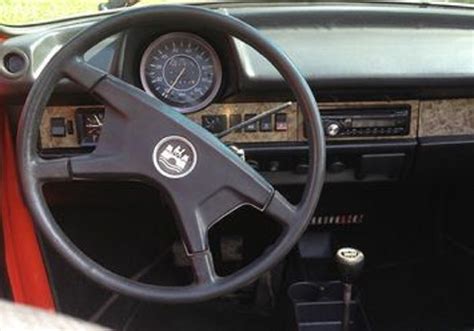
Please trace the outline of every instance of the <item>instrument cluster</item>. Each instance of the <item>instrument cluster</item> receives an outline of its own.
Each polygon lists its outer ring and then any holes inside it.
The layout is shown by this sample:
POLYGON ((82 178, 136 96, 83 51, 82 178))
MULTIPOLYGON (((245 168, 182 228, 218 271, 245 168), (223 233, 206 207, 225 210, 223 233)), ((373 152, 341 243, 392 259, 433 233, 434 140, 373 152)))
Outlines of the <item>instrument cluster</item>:
POLYGON ((182 32, 174 32, 160 36, 149 45, 143 54, 140 64, 140 80, 143 87, 147 92, 183 113, 193 112, 205 108, 214 100, 221 86, 222 78, 222 66, 216 51, 208 42, 195 34, 182 32))

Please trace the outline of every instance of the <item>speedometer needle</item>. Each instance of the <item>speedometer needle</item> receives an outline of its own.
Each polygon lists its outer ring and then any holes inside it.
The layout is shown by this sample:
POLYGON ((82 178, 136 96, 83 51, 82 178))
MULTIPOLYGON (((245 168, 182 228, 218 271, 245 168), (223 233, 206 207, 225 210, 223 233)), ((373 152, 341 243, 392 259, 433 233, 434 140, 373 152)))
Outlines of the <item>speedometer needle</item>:
POLYGON ((183 67, 182 69, 177 76, 171 85, 165 93, 168 94, 171 92, 171 91, 175 86, 181 77, 184 73, 186 69, 186 67, 183 67))

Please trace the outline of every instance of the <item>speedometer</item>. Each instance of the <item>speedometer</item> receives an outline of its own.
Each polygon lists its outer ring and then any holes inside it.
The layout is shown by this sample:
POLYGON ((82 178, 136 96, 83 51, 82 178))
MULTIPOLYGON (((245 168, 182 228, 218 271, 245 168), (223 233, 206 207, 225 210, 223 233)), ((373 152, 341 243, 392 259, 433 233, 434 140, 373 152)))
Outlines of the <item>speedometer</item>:
POLYGON ((190 33, 177 32, 163 35, 151 43, 145 51, 141 60, 140 73, 141 82, 145 90, 181 112, 190 112, 199 110, 209 105, 218 93, 222 79, 222 71, 219 59, 214 49, 204 40, 200 37, 190 33))

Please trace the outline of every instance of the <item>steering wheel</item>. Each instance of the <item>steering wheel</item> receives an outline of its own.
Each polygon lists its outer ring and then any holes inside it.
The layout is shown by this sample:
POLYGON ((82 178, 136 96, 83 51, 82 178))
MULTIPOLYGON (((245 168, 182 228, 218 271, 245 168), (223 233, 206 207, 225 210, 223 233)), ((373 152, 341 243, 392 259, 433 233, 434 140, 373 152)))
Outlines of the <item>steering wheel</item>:
POLYGON ((206 9, 187 6, 158 6, 130 10, 103 20, 82 32, 65 45, 50 61, 32 86, 23 109, 17 136, 18 162, 24 197, 38 228, 52 245, 68 262, 93 281, 113 291, 144 300, 168 303, 180 303, 202 301, 228 293, 250 283, 285 257, 304 232, 316 208, 325 175, 325 152, 324 135, 320 116, 314 96, 304 78, 284 53, 252 27, 236 18, 206 9), (272 63, 290 86, 305 117, 308 130, 309 161, 308 181, 299 205, 292 204, 267 181, 213 135, 169 106, 139 89, 85 62, 82 55, 98 42, 131 26, 149 25, 158 23, 165 24, 184 22, 217 30, 238 38, 258 51, 272 63), (193 270, 194 282, 185 286, 158 286, 139 282, 119 275, 98 264, 76 247, 54 220, 43 195, 42 186, 50 181, 101 180, 143 181, 165 190, 169 195, 184 245, 193 270), (104 123, 96 149, 91 154, 51 159, 40 158, 38 148, 39 127, 44 110, 56 84, 63 78, 69 78, 100 99, 106 107, 104 123), (228 276, 221 277, 216 274, 207 238, 208 230, 222 218, 243 205, 250 205, 264 213, 282 225, 282 234, 262 255, 245 267, 228 276))

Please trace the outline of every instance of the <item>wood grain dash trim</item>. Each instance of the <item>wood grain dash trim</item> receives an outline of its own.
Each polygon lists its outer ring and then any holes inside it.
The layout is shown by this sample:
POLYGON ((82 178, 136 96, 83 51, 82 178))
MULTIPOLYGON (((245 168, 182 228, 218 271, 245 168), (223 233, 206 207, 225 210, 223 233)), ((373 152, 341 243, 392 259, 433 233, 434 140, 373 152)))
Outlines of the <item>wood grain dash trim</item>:
POLYGON ((421 101, 420 109, 419 128, 419 137, 447 136, 474 135, 474 98, 467 98, 465 99, 437 100, 421 101))

